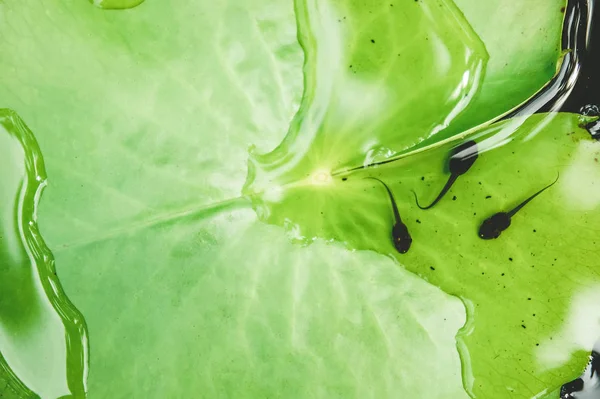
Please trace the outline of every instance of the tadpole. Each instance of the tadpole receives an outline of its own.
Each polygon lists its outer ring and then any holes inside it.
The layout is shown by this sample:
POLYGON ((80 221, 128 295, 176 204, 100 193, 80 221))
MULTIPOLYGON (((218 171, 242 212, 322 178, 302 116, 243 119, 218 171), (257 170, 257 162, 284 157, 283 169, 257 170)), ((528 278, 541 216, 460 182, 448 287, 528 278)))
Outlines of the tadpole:
POLYGON ((543 192, 552 186, 557 182, 559 177, 557 176, 556 180, 540 190, 522 202, 509 212, 499 212, 493 215, 484 221, 480 227, 479 232, 479 237, 483 239, 495 239, 499 237, 503 231, 507 229, 511 224, 511 218, 520 210, 531 201, 543 192))
POLYGON ((416 193, 413 192, 417 206, 421 209, 425 210, 431 208, 437 204, 450 189, 458 178, 460 176, 466 173, 472 166, 478 157, 478 151, 477 144, 474 140, 469 140, 456 147, 451 151, 448 162, 448 168, 450 173, 450 177, 438 196, 431 204, 425 207, 421 206, 419 203, 416 193))
POLYGON ((394 216, 394 224, 392 230, 392 238, 395 249, 400 253, 403 254, 407 253, 412 243, 412 237, 411 237, 407 227, 403 222, 401 218, 398 210, 397 205, 392 192, 389 188, 386 183, 379 179, 374 177, 368 177, 368 178, 379 181, 385 188, 389 196, 391 203, 394 216))

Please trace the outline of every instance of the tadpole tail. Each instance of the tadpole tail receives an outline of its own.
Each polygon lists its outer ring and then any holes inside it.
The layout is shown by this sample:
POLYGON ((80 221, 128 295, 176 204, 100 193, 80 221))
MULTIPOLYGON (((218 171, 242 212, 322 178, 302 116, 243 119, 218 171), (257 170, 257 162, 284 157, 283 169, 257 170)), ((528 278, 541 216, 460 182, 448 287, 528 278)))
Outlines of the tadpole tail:
POLYGON ((389 196, 391 203, 394 215, 396 222, 402 221, 398 210, 396 205, 394 196, 387 184, 380 179, 375 177, 370 176, 366 177, 365 177, 365 179, 372 179, 377 181, 381 183, 385 188, 389 196))
POLYGON ((457 179, 459 175, 455 174, 452 174, 436 199, 429 205, 425 207, 421 206, 419 203, 416 193, 413 190, 413 193, 415 197, 416 204, 420 209, 425 210, 429 209, 436 205, 443 197, 446 194, 457 179))
POLYGON ((560 174, 558 174, 555 180, 551 183, 537 192, 517 206, 509 212, 508 213, 509 217, 513 216, 520 210, 539 195, 549 188, 551 187, 558 181, 560 174))
POLYGON ((419 203, 417 195, 415 191, 413 190, 411 190, 414 196, 416 204, 420 209, 425 209, 427 208, 423 208, 419 203))

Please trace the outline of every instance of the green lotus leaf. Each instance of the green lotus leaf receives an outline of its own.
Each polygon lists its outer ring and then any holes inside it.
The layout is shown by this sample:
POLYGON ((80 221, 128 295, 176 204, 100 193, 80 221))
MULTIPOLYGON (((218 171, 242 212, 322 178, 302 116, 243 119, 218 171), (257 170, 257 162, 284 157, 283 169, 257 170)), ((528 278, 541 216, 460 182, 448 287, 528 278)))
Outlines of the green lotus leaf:
MULTIPOLYGON (((246 2, 149 2, 124 12, 105 12, 84 1, 40 2, 0 3, 2 105, 15 109, 37 135, 50 178, 39 212, 42 231, 57 260, 57 273, 70 298, 87 318, 91 349, 88 389, 90 397, 162 397, 200 394, 206 397, 394 397, 405 391, 424 398, 460 398, 474 396, 527 398, 551 391, 582 370, 589 342, 566 328, 572 304, 585 303, 598 282, 592 268, 595 195, 583 195, 595 179, 597 146, 577 125, 577 117, 566 114, 520 119, 472 129, 526 100, 553 75, 559 55, 563 2, 476 2, 472 0, 406 0, 387 3, 342 1, 246 2), (415 208, 411 189, 425 202, 434 198, 448 176, 442 173, 450 147, 468 137, 483 141, 481 157, 438 206, 427 212, 415 208), (499 240, 485 243, 476 236, 477 224, 493 212, 511 208, 561 173, 558 182, 520 212, 499 240), (389 199, 380 183, 362 178, 372 174, 389 183, 415 242, 405 257, 395 254, 389 238, 392 219, 389 199), (335 173, 393 156, 400 159, 384 167, 345 174, 335 173)), ((28 380, 0 346, 11 373, 40 395, 39 381, 50 381, 41 371, 28 380)), ((0 180, 3 189, 20 176, 15 169, 0 180)), ((31 285, 20 294, 28 304, 34 296, 31 285)), ((106 1, 106 9, 136 5, 106 1)), ((9 333, 18 337, 25 327, 14 325, 9 333)), ((24 154, 17 146, 10 154, 24 154)))

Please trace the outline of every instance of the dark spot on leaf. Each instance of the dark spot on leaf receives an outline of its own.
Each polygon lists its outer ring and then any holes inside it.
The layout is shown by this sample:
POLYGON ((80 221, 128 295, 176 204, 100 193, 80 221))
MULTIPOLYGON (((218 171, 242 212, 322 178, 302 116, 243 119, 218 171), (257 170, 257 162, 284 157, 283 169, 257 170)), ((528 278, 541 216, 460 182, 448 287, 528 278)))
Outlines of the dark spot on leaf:
POLYGON ((430 269, 434 271, 435 271, 435 268, 432 266, 430 266, 430 269))
POLYGON ((415 221, 419 224, 421 224, 421 221, 418 219, 415 221))
POLYGON ((341 181, 347 181, 347 178, 345 177, 341 179, 343 180, 341 181))
POLYGON ((526 326, 523 324, 520 326, 524 329, 526 329, 526 326))
POLYGON ((561 6, 560 12, 563 13, 564 13, 566 9, 567 8, 563 6, 562 8, 561 6))
POLYGON ((453 196, 452 200, 455 200, 453 201, 457 200, 457 197, 456 196, 453 196))
POLYGON ((488 199, 493 198, 491 197, 493 196, 489 195, 484 198, 488 199))
POLYGON ((423 177, 422 175, 421 180, 424 181, 425 179, 424 175, 423 177))
POLYGON ((373 39, 371 39, 371 43, 375 43, 375 40, 373 39))
POLYGON ((513 261, 513 258, 511 257, 507 258, 510 260, 508 261, 513 261))

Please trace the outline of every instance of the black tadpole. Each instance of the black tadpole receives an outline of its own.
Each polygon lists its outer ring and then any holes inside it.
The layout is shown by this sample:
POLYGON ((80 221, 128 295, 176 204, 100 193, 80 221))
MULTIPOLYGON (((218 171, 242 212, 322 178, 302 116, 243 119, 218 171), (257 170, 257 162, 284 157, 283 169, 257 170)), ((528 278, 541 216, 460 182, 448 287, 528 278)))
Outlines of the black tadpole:
POLYGON ((560 398, 565 399, 574 398, 573 393, 581 392, 584 388, 584 382, 581 377, 574 380, 562 386, 560 392, 560 398))
POLYGON ((511 218, 520 210, 531 201, 543 192, 555 184, 558 180, 559 176, 556 177, 555 181, 540 190, 515 207, 515 208, 508 212, 499 212, 493 215, 484 221, 480 227, 479 232, 479 237, 486 240, 498 238, 504 230, 505 231, 511 224, 511 218))
POLYGON ((408 252, 412 243, 412 237, 411 237, 407 227, 402 221, 392 192, 387 185, 381 180, 377 178, 373 177, 367 177, 367 178, 379 181, 385 188, 389 196, 392 206, 395 221, 392 230, 392 238, 395 248, 399 253, 404 254, 408 252))
POLYGON ((435 200, 428 206, 424 207, 420 205, 416 193, 413 192, 417 206, 421 209, 426 210, 431 208, 437 204, 449 190, 458 178, 460 176, 466 173, 472 166, 478 157, 478 153, 477 142, 470 140, 461 144, 453 149, 449 157, 448 168, 451 174, 447 182, 435 200))

